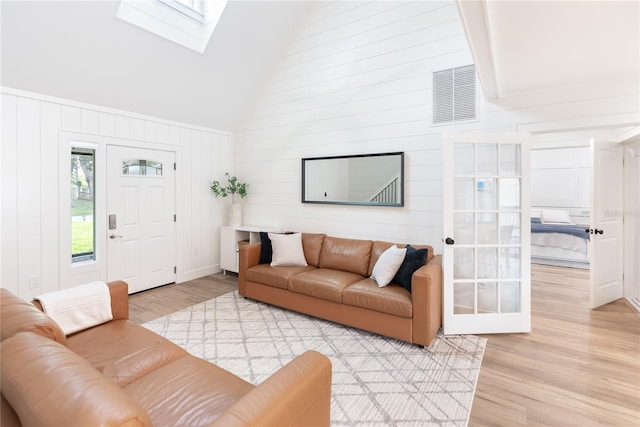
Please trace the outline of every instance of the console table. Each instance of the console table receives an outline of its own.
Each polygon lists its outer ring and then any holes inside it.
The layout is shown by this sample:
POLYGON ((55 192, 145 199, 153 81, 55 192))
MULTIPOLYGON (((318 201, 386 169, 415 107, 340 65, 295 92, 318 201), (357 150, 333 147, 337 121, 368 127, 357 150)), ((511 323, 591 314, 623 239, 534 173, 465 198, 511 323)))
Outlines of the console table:
POLYGON ((220 233, 220 266, 224 273, 228 271, 238 273, 238 258, 239 246, 245 243, 255 243, 260 242, 260 232, 272 232, 279 233, 283 230, 269 227, 249 226, 242 226, 238 227, 226 226, 222 226, 220 233))

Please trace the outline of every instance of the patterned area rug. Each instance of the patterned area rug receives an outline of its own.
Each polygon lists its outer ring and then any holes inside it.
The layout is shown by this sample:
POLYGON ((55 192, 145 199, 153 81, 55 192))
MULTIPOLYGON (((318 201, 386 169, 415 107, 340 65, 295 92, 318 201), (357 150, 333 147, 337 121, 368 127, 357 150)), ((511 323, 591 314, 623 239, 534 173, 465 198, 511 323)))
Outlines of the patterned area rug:
POLYGON ((394 426, 467 425, 480 367, 487 339, 471 336, 444 336, 439 334, 427 349, 396 340, 242 298, 235 291, 219 297, 147 323, 143 325, 176 343, 194 355, 212 362, 254 384, 258 384, 295 357, 310 348, 329 356, 333 366, 331 421, 332 426, 394 426))

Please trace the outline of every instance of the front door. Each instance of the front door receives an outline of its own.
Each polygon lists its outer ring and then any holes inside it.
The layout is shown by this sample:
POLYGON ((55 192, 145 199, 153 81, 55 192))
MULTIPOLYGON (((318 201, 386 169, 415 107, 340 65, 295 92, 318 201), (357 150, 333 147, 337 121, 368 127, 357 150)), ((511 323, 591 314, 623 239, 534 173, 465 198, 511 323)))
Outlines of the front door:
POLYGON ((600 142, 592 140, 591 147, 593 171, 592 176, 591 218, 590 227, 590 253, 591 307, 597 307, 623 297, 624 286, 623 281, 624 258, 623 247, 623 153, 621 144, 600 142))
POLYGON ((445 134, 443 145, 444 189, 444 231, 443 268, 444 280, 443 303, 443 331, 447 334, 528 332, 530 328, 530 269, 529 162, 528 137, 520 134, 488 133, 461 133, 457 134, 445 134))
POLYGON ((127 147, 111 145, 107 147, 107 281, 122 280, 127 282, 131 293, 175 282, 176 251, 175 190, 174 152, 127 147))

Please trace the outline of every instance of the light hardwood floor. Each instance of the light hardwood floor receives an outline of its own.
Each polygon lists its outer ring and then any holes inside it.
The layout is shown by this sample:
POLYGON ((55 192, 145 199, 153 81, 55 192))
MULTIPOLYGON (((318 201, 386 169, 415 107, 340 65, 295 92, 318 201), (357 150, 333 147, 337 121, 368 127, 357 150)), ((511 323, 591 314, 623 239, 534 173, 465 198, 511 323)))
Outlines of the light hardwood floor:
MULTIPOLYGON (((547 266, 532 265, 532 331, 527 334, 486 335, 488 339, 470 419, 469 426, 591 426, 595 425, 640 426, 640 316, 621 299, 595 310, 589 310, 588 271, 547 266)), ((133 321, 144 322, 228 292, 237 288, 237 276, 217 274, 186 283, 159 288, 133 295, 130 299, 131 317, 133 321)))

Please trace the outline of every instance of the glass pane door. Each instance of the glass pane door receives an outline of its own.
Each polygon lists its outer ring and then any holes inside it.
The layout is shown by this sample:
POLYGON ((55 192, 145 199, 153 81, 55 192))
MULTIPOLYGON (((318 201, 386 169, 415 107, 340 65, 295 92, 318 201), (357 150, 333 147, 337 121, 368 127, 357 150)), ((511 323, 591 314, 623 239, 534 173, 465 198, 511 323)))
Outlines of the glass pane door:
POLYGON ((522 136, 477 134, 473 135, 460 134, 446 137, 443 151, 445 155, 445 230, 446 244, 444 248, 445 285, 444 296, 444 333, 479 333, 528 331, 530 323, 530 275, 528 251, 523 250, 523 234, 528 236, 529 230, 522 230, 523 218, 528 215, 528 200, 523 190, 528 182, 528 176, 523 173, 523 153, 522 136))

